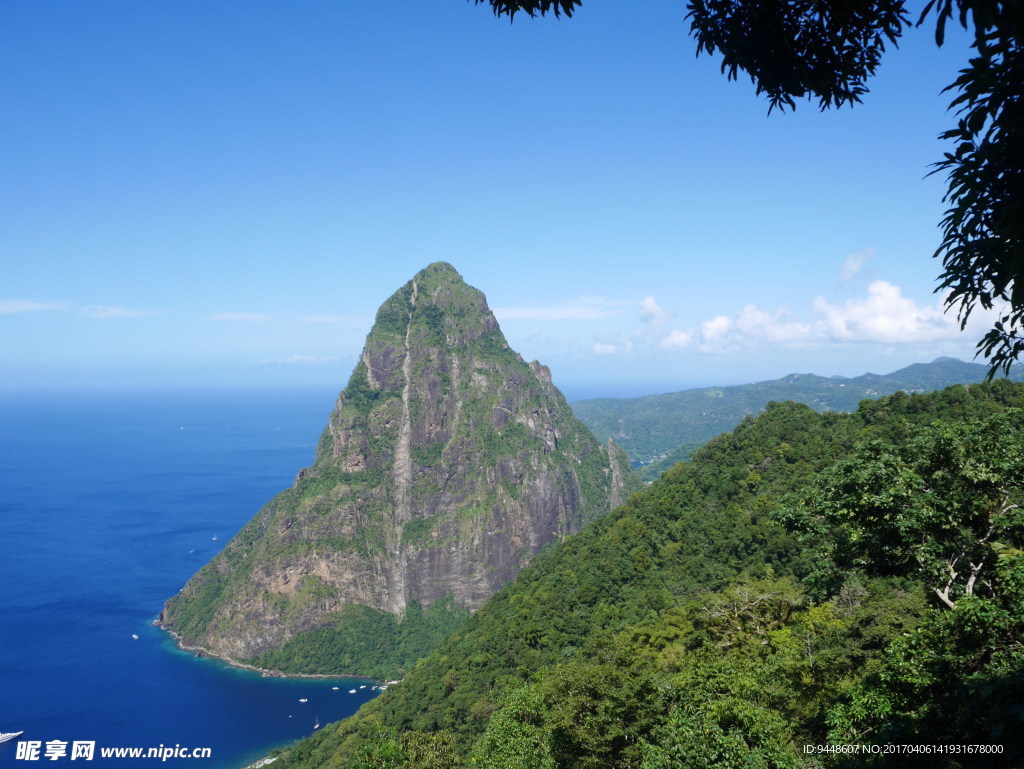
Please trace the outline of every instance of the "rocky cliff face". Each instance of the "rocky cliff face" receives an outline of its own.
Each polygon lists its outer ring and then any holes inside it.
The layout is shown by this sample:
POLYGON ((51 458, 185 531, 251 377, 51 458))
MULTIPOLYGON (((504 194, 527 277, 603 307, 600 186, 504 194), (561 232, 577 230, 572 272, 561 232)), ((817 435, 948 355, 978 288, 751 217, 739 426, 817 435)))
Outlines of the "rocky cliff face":
POLYGON ((602 446, 573 415, 544 365, 526 362, 508 346, 482 293, 466 285, 452 266, 438 262, 424 269, 382 305, 361 357, 328 422, 312 466, 299 472, 294 486, 276 497, 166 605, 161 620, 186 642, 236 660, 253 659, 310 631, 345 624, 347 607, 358 606, 401 616, 413 602, 426 608, 450 596, 455 605, 474 610, 514 576, 544 545, 578 531, 586 521, 604 514, 639 486, 624 455, 612 442, 602 446))

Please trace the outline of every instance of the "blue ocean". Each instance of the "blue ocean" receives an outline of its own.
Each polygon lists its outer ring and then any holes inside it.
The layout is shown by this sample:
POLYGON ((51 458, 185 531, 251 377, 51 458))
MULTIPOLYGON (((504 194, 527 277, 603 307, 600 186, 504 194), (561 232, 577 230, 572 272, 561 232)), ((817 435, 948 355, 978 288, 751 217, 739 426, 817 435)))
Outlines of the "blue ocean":
POLYGON ((162 605, 275 494, 292 483, 298 469, 309 465, 336 393, 321 390, 261 392, 156 392, 23 395, 0 398, 0 733, 25 731, 19 739, 0 744, 0 766, 191 766, 206 769, 238 769, 272 749, 311 734, 315 725, 345 718, 376 694, 370 681, 267 678, 178 650, 171 639, 152 624, 162 605), (159 747, 211 748, 208 759, 100 758, 100 747, 159 747), (16 760, 17 740, 42 742, 39 762, 16 760), (96 743, 92 762, 70 759, 73 741, 96 743), (42 751, 50 741, 68 742, 67 755, 48 761, 42 751))

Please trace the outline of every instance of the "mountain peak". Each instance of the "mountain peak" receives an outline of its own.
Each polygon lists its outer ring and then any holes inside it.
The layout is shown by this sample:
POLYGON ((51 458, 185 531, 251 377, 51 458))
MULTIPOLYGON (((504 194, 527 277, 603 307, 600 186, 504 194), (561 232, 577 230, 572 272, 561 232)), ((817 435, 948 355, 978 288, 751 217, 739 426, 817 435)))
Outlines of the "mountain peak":
POLYGON ((459 346, 467 344, 472 340, 496 333, 499 338, 496 343, 508 348, 482 292, 468 285, 450 263, 436 262, 421 270, 382 304, 378 312, 367 343, 368 348, 379 341, 387 345, 405 344, 404 338, 408 333, 410 345, 430 344, 444 346, 459 346))
POLYGON ((450 262, 438 261, 428 265, 417 273, 414 279, 423 279, 432 276, 443 276, 447 278, 464 282, 463 278, 450 262))
MULTIPOLYGON (((613 443, 603 445, 575 418, 544 365, 527 363, 508 346, 482 292, 466 284, 452 265, 439 261, 420 271, 382 304, 359 359, 319 441, 315 463, 299 473, 294 486, 276 497, 166 606, 163 621, 187 641, 232 659, 273 665, 260 657, 298 643, 304 660, 334 646, 323 641, 323 632, 344 640, 362 637, 369 616, 378 627, 413 608, 449 604, 473 611, 508 581, 544 546, 580 530, 585 522, 608 512, 641 484, 632 473, 626 455, 613 443), (320 633, 314 645, 302 646, 309 633, 320 633)), ((355 652, 350 666, 333 672, 368 672, 355 652)))

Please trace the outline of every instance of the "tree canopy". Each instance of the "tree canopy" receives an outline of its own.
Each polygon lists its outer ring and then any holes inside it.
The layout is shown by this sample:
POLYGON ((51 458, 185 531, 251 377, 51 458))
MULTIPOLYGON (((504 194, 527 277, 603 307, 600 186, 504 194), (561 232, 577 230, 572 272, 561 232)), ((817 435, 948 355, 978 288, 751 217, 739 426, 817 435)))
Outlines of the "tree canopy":
MULTIPOLYGON (((978 343, 978 353, 990 363, 990 375, 1008 367, 1024 353, 1024 32, 1024 4, 1018 0, 930 0, 915 23, 902 0, 789 0, 691 0, 686 8, 698 54, 721 55, 723 73, 734 80, 742 70, 768 99, 771 109, 794 109, 798 99, 817 99, 821 109, 859 103, 888 43, 894 46, 907 28, 934 18, 936 44, 943 45, 947 20, 953 19, 973 34, 975 53, 948 89, 956 124, 939 136, 950 145, 932 172, 946 172, 949 185, 944 201, 949 205, 941 221, 942 239, 934 255, 943 265, 936 291, 944 292, 947 309, 956 311, 963 328, 976 308, 997 311, 997 321, 978 343)), ((572 16, 583 0, 473 0, 477 4, 489 3, 496 16, 539 15, 572 16)))
POLYGON ((1024 549, 1024 385, 1001 380, 924 395, 898 395, 862 403, 856 414, 818 413, 798 403, 777 403, 706 445, 607 516, 538 555, 519 575, 402 679, 346 721, 328 725, 274 762, 281 769, 718 769, 864 768, 1001 769, 1024 766, 1024 549), (909 754, 852 754, 842 746, 892 744, 930 748, 909 754), (802 750, 807 744, 833 747, 813 757, 802 750), (986 748, 967 755, 954 752, 966 744, 986 748))

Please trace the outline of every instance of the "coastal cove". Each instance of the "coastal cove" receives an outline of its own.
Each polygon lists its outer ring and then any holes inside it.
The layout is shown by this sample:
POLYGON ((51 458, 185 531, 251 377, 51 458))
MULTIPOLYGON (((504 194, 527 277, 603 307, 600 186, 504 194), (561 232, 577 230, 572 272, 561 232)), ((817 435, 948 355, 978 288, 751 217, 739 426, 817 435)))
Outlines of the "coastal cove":
POLYGON ((309 673, 288 673, 259 667, 224 657, 202 647, 183 644, 173 631, 161 627, 158 621, 154 621, 154 626, 161 629, 171 637, 176 651, 186 653, 198 659, 206 659, 218 662, 231 669, 255 674, 265 678, 316 679, 322 679, 334 682, 352 682, 365 690, 367 685, 372 685, 372 690, 376 690, 378 682, 374 679, 363 676, 344 676, 309 673))
MULTIPOLYGON (((280 677, 243 669, 179 648, 172 636, 153 624, 162 604, 270 498, 292 482, 298 469, 308 464, 334 392, 304 391, 6 395, 0 402, 0 511, 5 529, 5 551, 0 570, 7 601, 0 619, 0 676, 5 694, 0 700, 0 731, 24 731, 23 740, 95 741, 96 747, 209 747, 210 760, 169 759, 165 764, 240 769, 276 748, 313 733, 313 726, 345 718, 376 695, 372 681, 362 678, 280 677)), ((14 760, 16 741, 0 745, 0 765, 14 760)), ((132 766, 132 759, 105 759, 106 766, 132 766)))

